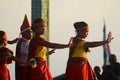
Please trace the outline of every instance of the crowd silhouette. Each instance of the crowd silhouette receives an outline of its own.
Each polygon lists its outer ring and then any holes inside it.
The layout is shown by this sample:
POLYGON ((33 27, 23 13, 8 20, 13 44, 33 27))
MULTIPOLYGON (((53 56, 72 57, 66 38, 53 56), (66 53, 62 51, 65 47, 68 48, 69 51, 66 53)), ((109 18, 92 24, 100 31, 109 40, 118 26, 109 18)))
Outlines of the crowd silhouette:
POLYGON ((100 67, 99 66, 95 66, 94 68, 94 72, 96 76, 95 80, 120 80, 120 64, 118 61, 117 63, 117 58, 115 54, 111 54, 109 58, 109 60, 110 64, 108 65, 103 65, 102 68, 102 73, 100 67), (101 73, 100 74, 100 72, 101 72, 101 73))

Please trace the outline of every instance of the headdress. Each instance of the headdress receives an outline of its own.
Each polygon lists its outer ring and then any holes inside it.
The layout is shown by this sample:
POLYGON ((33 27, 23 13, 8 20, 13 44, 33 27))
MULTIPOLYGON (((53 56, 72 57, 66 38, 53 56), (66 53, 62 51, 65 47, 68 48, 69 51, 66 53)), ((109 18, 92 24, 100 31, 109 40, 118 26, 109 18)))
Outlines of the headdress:
POLYGON ((21 28, 21 33, 25 32, 26 30, 31 29, 31 27, 28 20, 26 13, 22 24, 20 30, 21 28))

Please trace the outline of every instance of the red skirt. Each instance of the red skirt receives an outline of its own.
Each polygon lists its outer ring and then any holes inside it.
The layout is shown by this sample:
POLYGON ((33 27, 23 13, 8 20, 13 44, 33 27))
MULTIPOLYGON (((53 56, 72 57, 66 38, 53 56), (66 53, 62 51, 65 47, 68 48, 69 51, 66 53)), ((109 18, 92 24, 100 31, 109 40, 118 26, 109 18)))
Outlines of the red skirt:
POLYGON ((66 74, 66 80, 94 80, 94 74, 91 67, 88 62, 88 59, 86 58, 73 58, 69 60, 67 65, 66 74))
POLYGON ((32 68, 31 66, 30 70, 30 80, 53 80, 50 72, 45 60, 41 59, 36 59, 37 63, 37 67, 36 68, 32 68))
POLYGON ((0 65, 0 80, 10 80, 10 76, 9 71, 7 67, 7 65, 0 65))

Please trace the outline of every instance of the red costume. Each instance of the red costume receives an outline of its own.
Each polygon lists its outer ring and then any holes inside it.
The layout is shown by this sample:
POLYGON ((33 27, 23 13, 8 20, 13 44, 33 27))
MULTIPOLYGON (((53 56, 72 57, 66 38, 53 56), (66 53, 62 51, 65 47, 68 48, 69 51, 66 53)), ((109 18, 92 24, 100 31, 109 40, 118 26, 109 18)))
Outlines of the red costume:
POLYGON ((90 65, 89 64, 87 56, 87 51, 89 50, 85 50, 83 47, 85 43, 85 41, 79 41, 75 44, 77 45, 72 46, 70 49, 69 59, 67 64, 66 75, 66 80, 94 80, 94 74, 90 65))
POLYGON ((46 48, 45 47, 41 45, 41 41, 43 38, 36 37, 32 39, 30 43, 29 50, 29 59, 34 58, 35 58, 35 59, 37 62, 37 67, 35 68, 30 67, 30 71, 29 69, 30 73, 30 80, 52 80, 52 77, 50 72, 46 63, 46 48))
POLYGON ((5 47, 1 47, 0 50, 0 80, 10 80, 10 76, 9 71, 7 67, 7 63, 8 64, 12 63, 12 59, 8 58, 9 59, 2 59, 3 57, 6 58, 5 53, 11 53, 9 54, 13 55, 13 52, 9 49, 5 47))

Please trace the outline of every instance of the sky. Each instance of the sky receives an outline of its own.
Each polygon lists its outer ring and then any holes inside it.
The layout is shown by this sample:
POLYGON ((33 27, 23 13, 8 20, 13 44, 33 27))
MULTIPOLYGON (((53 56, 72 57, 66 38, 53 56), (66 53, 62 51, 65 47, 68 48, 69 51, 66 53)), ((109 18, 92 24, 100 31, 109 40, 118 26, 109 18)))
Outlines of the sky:
MULTIPOLYGON (((64 44, 68 44, 69 38, 75 36, 75 31, 73 27, 73 23, 79 21, 83 21, 87 22, 90 27, 90 29, 88 37, 87 36, 86 41, 99 41, 103 40, 103 28, 104 22, 103 24, 103 19, 104 17, 107 29, 107 34, 110 30, 112 33, 114 38, 110 44, 111 52, 117 56, 117 61, 120 62, 120 51, 119 47, 120 45, 119 40, 120 42, 120 35, 119 37, 120 31, 119 32, 120 21, 120 0, 50 0, 50 14, 49 12, 50 18, 50 42, 54 42, 64 44)), ((0 18, 0 30, 2 30, 6 31, 9 40, 11 40, 19 36, 20 31, 20 27, 24 18, 24 15, 27 14, 30 23, 31 21, 31 0, 0 0, 0 11, 1 9, 0 18)), ((53 53, 50 57, 50 70, 52 74, 53 78, 54 77, 64 73, 66 68, 66 65, 68 57, 69 49, 67 48, 65 49, 57 49, 54 54, 53 53)), ((92 68, 97 65, 98 66, 102 67, 103 65, 103 48, 101 45, 100 47, 92 48, 90 53, 88 53, 88 58, 92 68)), ((9 71, 10 69, 11 79, 14 80, 14 61, 12 64, 8 65, 9 71)), ((12 45, 7 45, 7 47, 11 49, 15 52, 16 43, 12 45)))

